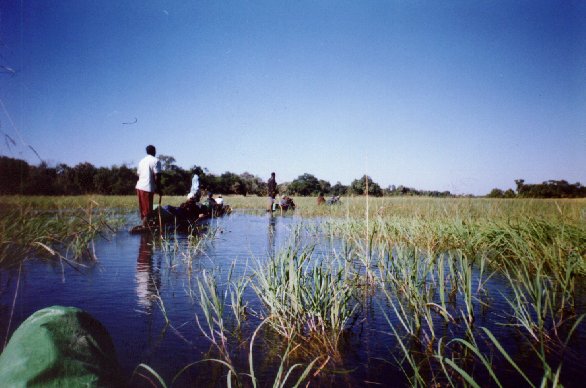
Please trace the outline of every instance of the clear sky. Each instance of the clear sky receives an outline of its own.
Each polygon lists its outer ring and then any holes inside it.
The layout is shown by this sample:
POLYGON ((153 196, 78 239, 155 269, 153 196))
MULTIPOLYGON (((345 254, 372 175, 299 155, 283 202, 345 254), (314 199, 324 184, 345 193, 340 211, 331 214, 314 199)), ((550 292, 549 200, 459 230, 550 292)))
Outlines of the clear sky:
POLYGON ((535 184, 553 178, 586 184, 586 1, 316 1, 8 0, 0 2, 0 154, 39 163, 29 144, 48 164, 89 162, 97 166, 134 165, 144 156, 145 145, 153 143, 159 154, 172 155, 183 169, 200 164, 216 174, 249 172, 266 179, 275 170, 278 182, 290 181, 305 172, 334 183, 349 184, 367 172, 380 186, 396 185, 458 193, 487 194, 492 188, 511 189, 518 177, 535 184))

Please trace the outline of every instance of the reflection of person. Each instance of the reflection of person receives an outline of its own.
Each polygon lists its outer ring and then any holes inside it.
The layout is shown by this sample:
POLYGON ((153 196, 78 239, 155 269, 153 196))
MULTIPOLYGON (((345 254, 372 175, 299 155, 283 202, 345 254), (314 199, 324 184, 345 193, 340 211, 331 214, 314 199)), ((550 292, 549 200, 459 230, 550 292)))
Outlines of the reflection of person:
POLYGON ((274 172, 272 172, 270 178, 267 183, 268 193, 268 206, 267 211, 273 212, 272 211, 273 206, 277 193, 277 185, 274 172))
POLYGON ((139 305, 145 308, 150 312, 153 304, 153 295, 157 294, 158 282, 154 274, 152 260, 152 235, 149 233, 143 233, 142 232, 137 260, 136 285, 136 291, 139 305))
POLYGON ((270 217, 269 219, 268 234, 268 253, 270 258, 274 258, 275 256, 275 240, 276 222, 276 218, 278 217, 270 217))
POLYGON ((149 215, 153 209, 153 203, 154 193, 156 192, 160 194, 160 187, 159 187, 161 168, 160 161, 155 157, 156 153, 156 148, 152 145, 148 145, 146 148, 147 155, 140 161, 137 169, 138 179, 136 186, 135 186, 139 203, 140 217, 141 217, 142 225, 146 227, 149 215))

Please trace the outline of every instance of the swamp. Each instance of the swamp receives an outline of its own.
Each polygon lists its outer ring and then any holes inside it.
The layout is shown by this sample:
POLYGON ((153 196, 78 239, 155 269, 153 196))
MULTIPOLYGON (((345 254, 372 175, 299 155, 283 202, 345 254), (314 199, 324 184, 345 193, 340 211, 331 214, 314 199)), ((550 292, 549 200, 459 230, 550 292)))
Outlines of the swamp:
MULTIPOLYGON (((36 310, 55 305, 80 307, 102 323, 112 338, 127 386, 365 386, 578 386, 586 376, 586 282, 586 199, 565 200, 460 198, 343 197, 337 206, 317 205, 314 197, 295 197, 296 211, 267 213, 265 197, 227 196, 224 201, 234 209, 230 215, 204 221, 188 233, 171 229, 131 235, 130 228, 139 223, 134 197, 81 196, 77 197, 0 197, 0 337, 4 348, 17 327, 36 310)), ((183 199, 179 197, 164 197, 164 204, 178 205, 183 199)))

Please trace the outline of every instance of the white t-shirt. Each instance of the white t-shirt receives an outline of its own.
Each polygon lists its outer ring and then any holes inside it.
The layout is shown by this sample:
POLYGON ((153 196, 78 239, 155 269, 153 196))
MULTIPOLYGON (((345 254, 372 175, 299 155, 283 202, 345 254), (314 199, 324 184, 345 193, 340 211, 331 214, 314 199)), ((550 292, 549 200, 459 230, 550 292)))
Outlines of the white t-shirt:
POLYGON ((189 193, 188 194, 188 198, 190 198, 194 196, 199 188, 199 178, 197 174, 194 174, 192 180, 191 188, 189 193))
POLYGON ((223 198, 219 197, 215 199, 216 203, 220 205, 224 204, 223 203, 223 198))
POLYGON ((160 161, 155 157, 151 155, 147 155, 140 161, 137 169, 137 173, 139 177, 135 188, 144 191, 151 192, 155 192, 155 174, 161 173, 161 168, 160 161))

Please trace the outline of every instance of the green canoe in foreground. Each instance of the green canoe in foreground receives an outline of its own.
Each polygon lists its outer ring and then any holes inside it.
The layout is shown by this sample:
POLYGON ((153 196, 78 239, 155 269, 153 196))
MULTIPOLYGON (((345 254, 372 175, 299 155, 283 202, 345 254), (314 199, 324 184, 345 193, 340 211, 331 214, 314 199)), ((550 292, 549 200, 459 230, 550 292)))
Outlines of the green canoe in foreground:
POLYGON ((71 307, 53 306, 38 311, 25 320, 13 334, 6 348, 0 356, 0 381, 3 387, 17 387, 40 386, 47 387, 116 387, 124 385, 112 340, 104 326, 89 314, 77 308, 71 307))

